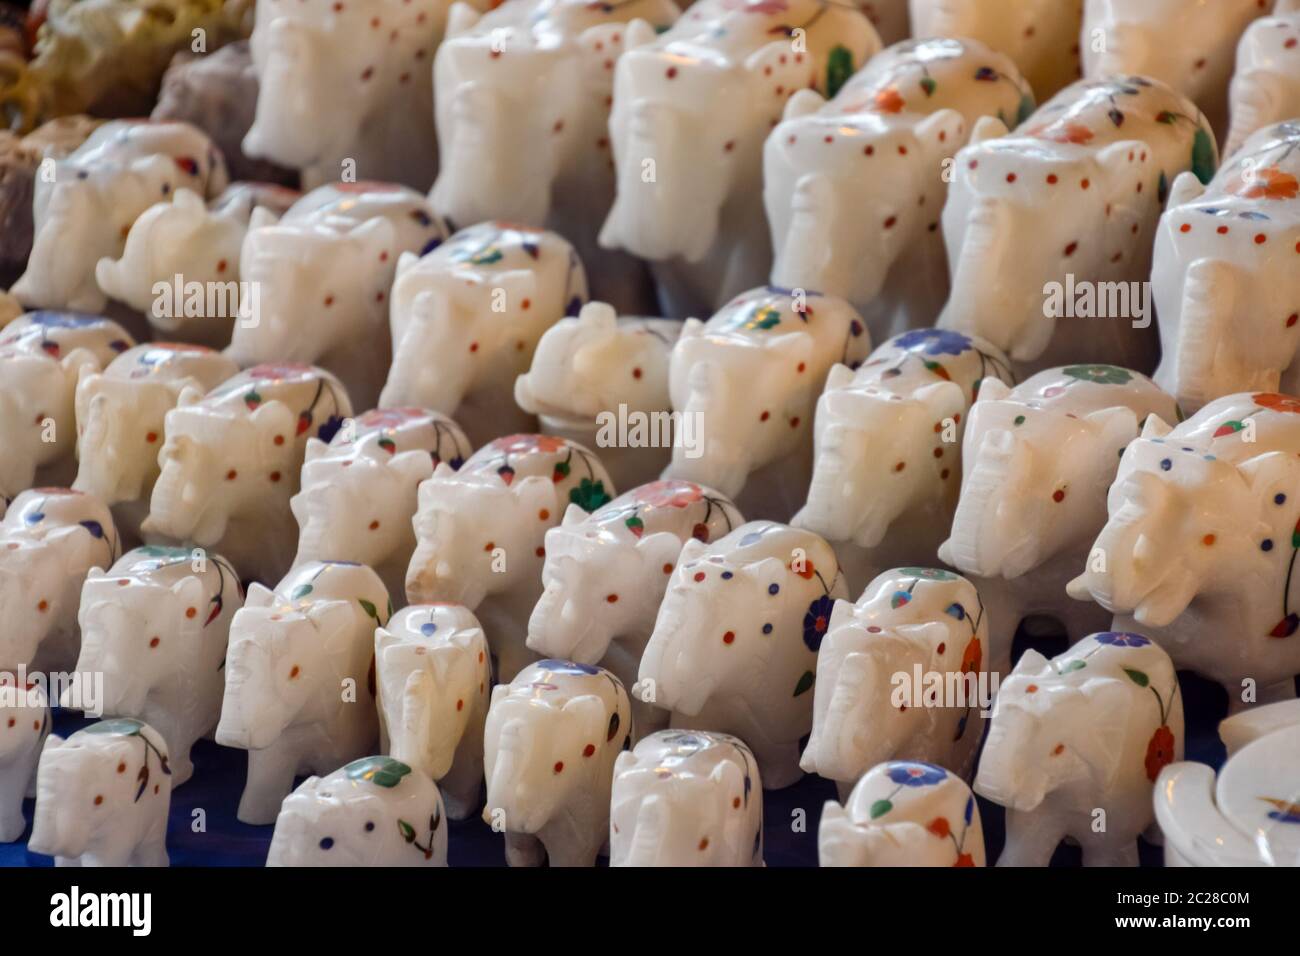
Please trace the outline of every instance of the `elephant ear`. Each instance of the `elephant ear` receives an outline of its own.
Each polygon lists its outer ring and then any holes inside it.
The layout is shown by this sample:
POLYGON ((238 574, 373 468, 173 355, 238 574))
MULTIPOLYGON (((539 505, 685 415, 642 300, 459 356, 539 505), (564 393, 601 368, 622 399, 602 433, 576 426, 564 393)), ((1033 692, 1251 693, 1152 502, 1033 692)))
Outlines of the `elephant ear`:
POLYGON ((243 606, 248 608, 269 607, 273 605, 275 596, 273 591, 259 582, 254 581, 248 587, 243 606))
POLYGON ((387 463, 387 467, 395 472, 409 485, 417 485, 431 476, 434 469, 433 463, 428 453, 422 450, 412 450, 394 455, 387 463))
POLYGON ((682 541, 677 535, 670 532, 658 532, 641 537, 636 543, 636 551, 648 576, 653 580, 652 575, 657 571, 662 580, 662 568, 674 565, 682 549, 682 541))
POLYGON ((170 588, 176 600, 176 606, 180 609, 181 621, 197 624, 200 629, 205 626, 208 616, 208 604, 205 586, 198 576, 191 574, 182 578, 170 588), (196 613, 192 618, 188 616, 188 609, 195 609, 196 613))
MULTIPOLYGON (((1240 472, 1254 493, 1255 500, 1261 504, 1267 502, 1271 511, 1276 496, 1280 493, 1288 494, 1300 484, 1300 461, 1292 453, 1272 451, 1246 460, 1238 466, 1240 472)), ((1255 538, 1266 536, 1268 532, 1266 524, 1260 528, 1255 538)), ((1299 532, 1292 537, 1300 537, 1299 532)))
POLYGON ((584 742, 594 742, 604 740, 609 717, 605 702, 596 694, 584 694, 568 699, 561 710, 580 747, 584 742))
POLYGON ((459 1, 453 3, 448 11, 446 24, 445 39, 450 39, 465 33, 472 29, 478 22, 481 17, 480 12, 468 3, 459 1))
POLYGON ((284 402, 277 400, 268 400, 259 405, 251 414, 250 418, 260 442, 263 460, 268 460, 278 457, 274 449, 282 449, 281 455, 290 455, 294 443, 287 441, 280 445, 274 444, 274 437, 279 436, 293 437, 296 433, 297 418, 290 408, 284 402))
POLYGON ((733 801, 740 797, 743 806, 747 806, 750 799, 761 799, 761 795, 753 792, 745 787, 745 775, 741 768, 730 760, 722 760, 713 767, 708 775, 717 807, 721 808, 725 843, 743 856, 740 851, 748 851, 752 842, 752 833, 749 829, 749 814, 733 812, 733 801))
POLYGON ((313 602, 307 610, 307 615, 315 626, 321 637, 321 646, 326 654, 348 655, 351 644, 354 620, 353 605, 343 600, 323 600, 313 602))
POLYGON ((1204 194, 1206 187, 1195 174, 1189 171, 1185 171, 1178 174, 1174 180, 1170 190, 1167 207, 1171 208, 1192 202, 1200 198, 1204 194))
POLYGON ((945 108, 928 115, 915 126, 914 134, 919 142, 942 155, 952 155, 960 145, 959 130, 964 127, 964 119, 961 113, 951 108, 945 108))
POLYGON ((816 112, 827 102, 820 93, 813 89, 803 88, 798 90, 787 100, 783 110, 782 121, 790 121, 816 112))
POLYGON ((993 116, 983 116, 975 121, 968 144, 973 145, 1007 136, 1009 132, 1007 125, 1001 120, 993 116))
POLYGON ((1138 431, 1137 415, 1128 406, 1115 406, 1110 408, 1100 409, 1087 415, 1085 420, 1095 429, 1099 443, 1100 455, 1096 460, 1108 463, 1106 467, 1099 470, 1104 482, 1104 486, 1109 487, 1114 476, 1113 464, 1121 452, 1137 437, 1138 431))

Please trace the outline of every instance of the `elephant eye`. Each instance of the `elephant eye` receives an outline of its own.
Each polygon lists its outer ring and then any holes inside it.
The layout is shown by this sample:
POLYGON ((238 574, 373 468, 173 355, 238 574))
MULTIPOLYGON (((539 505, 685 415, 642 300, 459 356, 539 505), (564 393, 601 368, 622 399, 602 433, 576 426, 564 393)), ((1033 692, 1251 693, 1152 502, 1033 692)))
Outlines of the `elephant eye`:
POLYGON ((374 831, 375 827, 375 823, 372 821, 367 821, 365 825, 365 831, 369 833, 374 831))
POLYGON ((334 844, 334 841, 332 837, 325 837, 320 840, 319 846, 323 850, 328 850, 332 848, 334 844))

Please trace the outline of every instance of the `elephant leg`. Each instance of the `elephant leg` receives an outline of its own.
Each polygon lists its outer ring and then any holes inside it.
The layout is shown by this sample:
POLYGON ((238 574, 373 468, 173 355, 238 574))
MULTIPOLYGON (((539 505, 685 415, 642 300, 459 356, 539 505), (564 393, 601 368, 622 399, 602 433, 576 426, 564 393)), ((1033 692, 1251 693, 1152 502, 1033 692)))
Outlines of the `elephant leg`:
POLYGON ((1064 836, 1064 829, 1057 823, 1036 815, 1008 809, 1006 815, 1006 845, 997 862, 998 867, 1044 867, 1048 865, 1052 855, 1064 836))
POLYGON ((0 790, 0 843, 14 842, 18 840, 26 828, 26 821, 22 811, 22 799, 28 782, 27 775, 20 771, 12 773, 0 790))
POLYGON ((58 868, 78 868, 87 865, 93 865, 95 864, 83 863, 83 857, 68 857, 56 856, 54 865, 58 868))
POLYGON ((1139 861, 1136 840, 1131 839, 1114 843, 1109 842, 1098 845, 1084 845, 1082 859, 1084 867, 1138 867, 1139 861))
POLYGON ((785 788, 799 782, 804 776, 804 771, 799 767, 800 749, 798 741, 771 741, 760 738, 757 742, 751 738, 750 743, 759 767, 763 789, 768 790, 776 790, 785 788))
POLYGON ((539 835, 546 848, 549 866, 555 868, 593 867, 608 833, 608 825, 594 832, 588 821, 567 812, 563 812, 553 823, 549 824, 539 835))
POLYGON ((467 819, 478 814, 483 805, 483 773, 480 759, 477 766, 467 761, 455 761, 450 772, 438 782, 447 815, 450 819, 458 821, 467 819))
POLYGON ((505 853, 507 864, 511 867, 541 867, 546 860, 547 852, 541 841, 535 835, 506 831, 505 836, 505 853))
POLYGON ((237 813, 237 819, 241 822, 252 825, 268 825, 274 823, 278 815, 282 801, 291 791, 296 768, 296 755, 279 752, 272 748, 267 750, 249 751, 247 780, 237 813))
POLYGON ((133 852, 130 865, 144 867, 168 867, 170 862, 165 843, 166 833, 166 818, 161 818, 152 825, 144 838, 133 852))

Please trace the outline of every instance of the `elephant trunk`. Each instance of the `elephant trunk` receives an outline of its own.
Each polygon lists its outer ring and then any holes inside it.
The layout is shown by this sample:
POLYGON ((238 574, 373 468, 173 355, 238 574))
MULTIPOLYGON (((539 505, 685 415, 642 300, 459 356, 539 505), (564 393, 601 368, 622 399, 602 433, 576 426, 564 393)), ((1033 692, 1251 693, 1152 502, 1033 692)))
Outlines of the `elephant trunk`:
POLYGON ((1010 233, 1010 212, 1004 205, 996 201, 982 199, 972 208, 964 232, 957 232, 961 245, 954 249, 955 242, 949 242, 950 259, 955 262, 951 293, 936 324, 940 327, 980 336, 1004 351, 1010 351, 1024 320, 1051 321, 1045 316, 1016 315, 1016 310, 1025 308, 1028 296, 1015 296, 1016 290, 1007 288, 1005 284, 1011 277, 1024 275, 1023 250, 1017 249, 1015 239, 1010 233), (1008 310, 1008 299, 1015 304, 1008 310))
POLYGON ((1187 272, 1182 294, 1182 312, 1173 364, 1175 372, 1171 390, 1187 414, 1192 414, 1216 397, 1246 388, 1248 383, 1231 381, 1230 375, 1222 382, 1215 374, 1224 363, 1226 350, 1230 356, 1235 349, 1234 338, 1225 327, 1226 320, 1233 315, 1237 286, 1235 270, 1226 262, 1202 258, 1191 264, 1187 272))
POLYGON ((1010 522, 1003 504, 1015 499, 1014 489, 1008 486, 1010 479, 1020 471, 1015 461, 1027 452, 1006 429, 988 432, 978 450, 975 464, 963 483, 950 535, 940 550, 941 559, 966 573, 987 577, 997 576, 1003 572, 1006 561, 1013 548, 1009 547, 1008 534, 1031 535, 1036 533, 1022 523, 1010 522))
POLYGON ((700 174, 712 164, 698 163, 686 113, 662 103, 639 101, 632 104, 627 140, 620 161, 616 200, 600 236, 600 243, 607 248, 621 247, 642 258, 656 261, 681 256, 692 262, 701 260, 716 238, 723 195, 709 196, 699 189, 700 174))
POLYGON ((833 234, 836 207, 832 190, 824 175, 806 174, 798 180, 791 198, 789 224, 783 236, 774 235, 775 260, 772 272, 772 282, 787 288, 803 288, 841 294, 845 291, 834 287, 829 280, 833 258, 832 244, 826 241, 826 237, 833 234))
POLYGON ((1277 116, 1277 109, 1273 104, 1279 100, 1271 94, 1272 76, 1261 70, 1248 70, 1235 74, 1230 84, 1231 102, 1231 123, 1222 154, 1225 162, 1234 155, 1253 133, 1285 117, 1277 116))
POLYGON ((666 848, 666 839, 671 811, 664 797, 657 794, 650 794, 644 799, 639 807, 624 866, 649 867, 658 865, 666 848))
POLYGON ((986 798, 1004 806, 1021 811, 1031 811, 1041 804, 1047 793, 1047 779, 1042 763, 1031 751, 1036 734, 1036 718, 1020 710, 1007 710, 994 718, 983 750, 974 784, 975 791, 986 798))

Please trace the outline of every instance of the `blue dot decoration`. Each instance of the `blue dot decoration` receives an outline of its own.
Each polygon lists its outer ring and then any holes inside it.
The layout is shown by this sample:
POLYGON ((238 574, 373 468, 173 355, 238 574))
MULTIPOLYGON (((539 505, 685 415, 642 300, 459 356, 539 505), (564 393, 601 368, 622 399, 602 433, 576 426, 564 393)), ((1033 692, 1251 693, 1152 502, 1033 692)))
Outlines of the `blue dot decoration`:
POLYGON ((1271 539, 1266 539, 1261 542, 1260 546, 1261 550, 1267 552, 1271 551, 1273 547, 1273 543, 1271 539))
POLYGON ((1286 500, 1286 495, 1283 493, 1277 493, 1274 497, 1275 504, 1280 505, 1284 504, 1286 500))
POLYGON ((427 622, 421 625, 420 630, 423 635, 428 636, 434 634, 437 629, 437 625, 433 622, 427 622))
POLYGON ((773 630, 773 626, 771 623, 767 623, 763 626, 762 631, 764 635, 770 634, 773 630))
POLYGON ((1172 461, 1166 458, 1160 461, 1160 466, 1163 471, 1169 471, 1172 467, 1172 461))
POLYGON ((770 595, 776 595, 780 589, 778 583, 773 583, 769 585, 768 591, 770 595))
POLYGON ((319 845, 322 850, 328 850, 332 848, 334 844, 334 839, 330 837, 322 838, 319 845))

